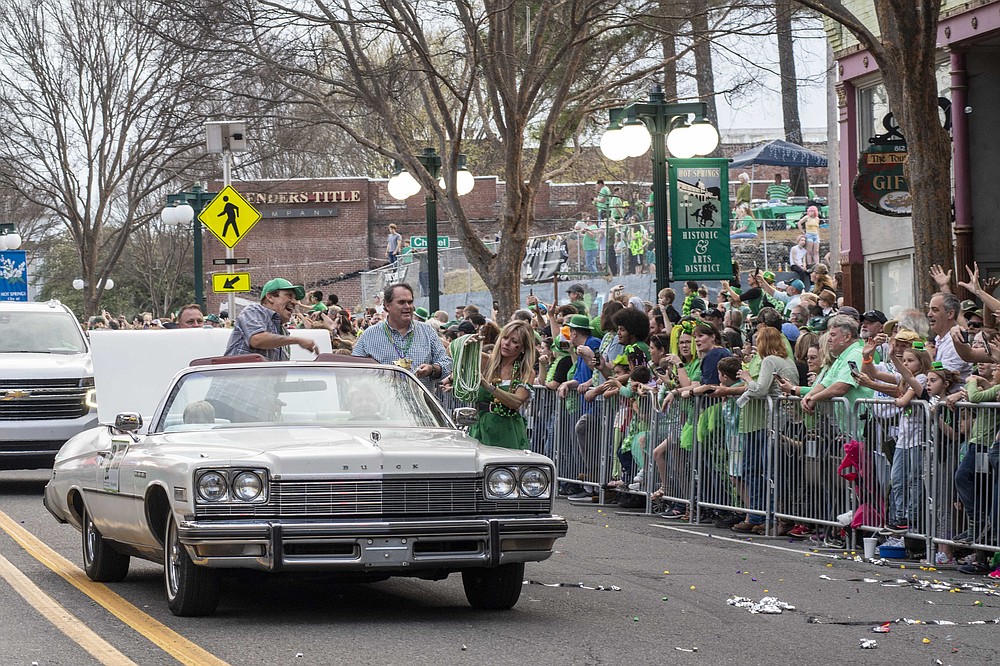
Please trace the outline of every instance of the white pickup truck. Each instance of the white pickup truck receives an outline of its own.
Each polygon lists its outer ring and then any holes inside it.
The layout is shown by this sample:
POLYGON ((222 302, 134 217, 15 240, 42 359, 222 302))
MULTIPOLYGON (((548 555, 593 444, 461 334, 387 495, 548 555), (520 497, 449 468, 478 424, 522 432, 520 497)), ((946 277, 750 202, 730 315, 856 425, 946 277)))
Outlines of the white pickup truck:
POLYGON ((43 302, 0 302, 0 469, 31 469, 51 466, 56 452, 71 437, 98 424, 94 387, 94 378, 89 343, 72 311, 58 301, 43 302))

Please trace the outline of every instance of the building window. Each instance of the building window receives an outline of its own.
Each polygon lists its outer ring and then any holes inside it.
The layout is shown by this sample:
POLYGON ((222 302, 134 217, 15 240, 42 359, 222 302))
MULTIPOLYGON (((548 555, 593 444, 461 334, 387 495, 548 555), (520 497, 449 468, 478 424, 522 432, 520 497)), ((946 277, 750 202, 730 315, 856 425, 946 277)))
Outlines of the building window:
POLYGON ((913 285, 913 266, 912 255, 884 261, 869 261, 868 269, 870 278, 872 307, 885 313, 890 318, 895 318, 904 309, 913 308, 915 299, 913 285))

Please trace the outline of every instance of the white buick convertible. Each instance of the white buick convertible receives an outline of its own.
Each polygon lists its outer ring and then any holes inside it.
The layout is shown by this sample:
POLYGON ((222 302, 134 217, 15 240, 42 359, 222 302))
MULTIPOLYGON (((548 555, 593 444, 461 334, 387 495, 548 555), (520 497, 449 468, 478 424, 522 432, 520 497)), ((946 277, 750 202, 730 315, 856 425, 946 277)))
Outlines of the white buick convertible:
POLYGON ((356 580, 380 580, 397 575, 437 580, 461 572, 468 602, 475 608, 508 609, 520 596, 525 562, 545 560, 568 528, 564 519, 553 514, 554 472, 551 460, 533 453, 482 446, 455 426, 469 420, 469 410, 455 410, 454 422, 430 393, 411 374, 399 368, 324 354, 318 361, 276 363, 205 359, 177 373, 147 420, 139 410, 118 412, 111 422, 73 437, 58 453, 44 496, 45 507, 60 521, 80 529, 85 573, 94 581, 119 581, 127 575, 131 556, 162 563, 168 605, 173 614, 190 616, 214 613, 220 596, 219 577, 228 569, 253 569, 271 572, 341 572, 356 580))

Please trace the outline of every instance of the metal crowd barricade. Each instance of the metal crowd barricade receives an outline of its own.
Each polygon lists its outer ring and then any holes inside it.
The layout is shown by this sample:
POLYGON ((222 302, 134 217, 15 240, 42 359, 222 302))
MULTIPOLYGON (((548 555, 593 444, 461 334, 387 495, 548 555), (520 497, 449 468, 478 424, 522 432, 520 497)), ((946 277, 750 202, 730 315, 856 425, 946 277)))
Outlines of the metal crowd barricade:
POLYGON ((919 400, 912 401, 904 408, 897 407, 892 399, 856 400, 854 408, 857 425, 856 478, 852 483, 858 506, 856 517, 862 531, 877 532, 890 525, 906 526, 900 534, 907 538, 924 540, 927 559, 931 558, 931 539, 936 511, 935 506, 939 499, 934 492, 934 482, 931 477, 933 446, 936 433, 932 425, 932 412, 929 404, 919 400))
POLYGON ((773 517, 802 524, 826 526, 826 535, 835 538, 843 523, 839 517, 849 512, 853 515, 856 502, 850 485, 838 475, 838 468, 844 455, 844 445, 853 438, 855 431, 853 413, 846 399, 840 398, 818 402, 813 413, 803 411, 799 397, 781 397, 773 400, 769 428, 772 454, 769 466, 770 477, 773 490, 773 517))
POLYGON ((949 557, 954 547, 967 547, 979 550, 1000 551, 1000 521, 1000 494, 998 490, 998 439, 1000 435, 1000 403, 974 403, 961 402, 953 409, 939 403, 931 414, 935 434, 933 451, 930 456, 930 473, 933 492, 933 528, 932 537, 933 549, 944 551, 949 557))
MULTIPOLYGON (((743 472, 747 457, 743 450, 744 438, 739 431, 740 413, 735 398, 717 398, 709 396, 701 396, 696 399, 696 407, 693 418, 695 499, 696 503, 695 520, 700 520, 703 509, 723 510, 767 516, 767 505, 754 506, 748 494, 748 486, 762 485, 766 479, 764 473, 758 478, 746 479, 743 472)), ((763 447, 767 441, 762 431, 759 441, 763 447)), ((764 454, 762 450, 756 450, 752 453, 764 454)))
POLYGON ((607 464, 607 448, 604 444, 604 436, 608 429, 607 423, 608 415, 605 401, 601 398, 587 402, 583 396, 573 389, 563 398, 556 397, 559 403, 556 413, 555 436, 558 443, 554 450, 557 477, 560 482, 581 485, 592 491, 599 491, 599 501, 603 502, 603 487, 607 464))

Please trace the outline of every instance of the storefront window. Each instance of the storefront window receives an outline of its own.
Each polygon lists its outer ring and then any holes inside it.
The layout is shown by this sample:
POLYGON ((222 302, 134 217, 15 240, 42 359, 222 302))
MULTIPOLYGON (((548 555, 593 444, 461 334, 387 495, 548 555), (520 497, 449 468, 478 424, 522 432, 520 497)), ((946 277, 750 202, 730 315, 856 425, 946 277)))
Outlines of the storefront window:
POLYGON ((871 300, 873 307, 885 313, 890 318, 894 318, 904 309, 914 307, 913 274, 913 268, 912 257, 908 255, 904 257, 883 261, 873 261, 869 263, 870 284, 872 289, 871 300))

